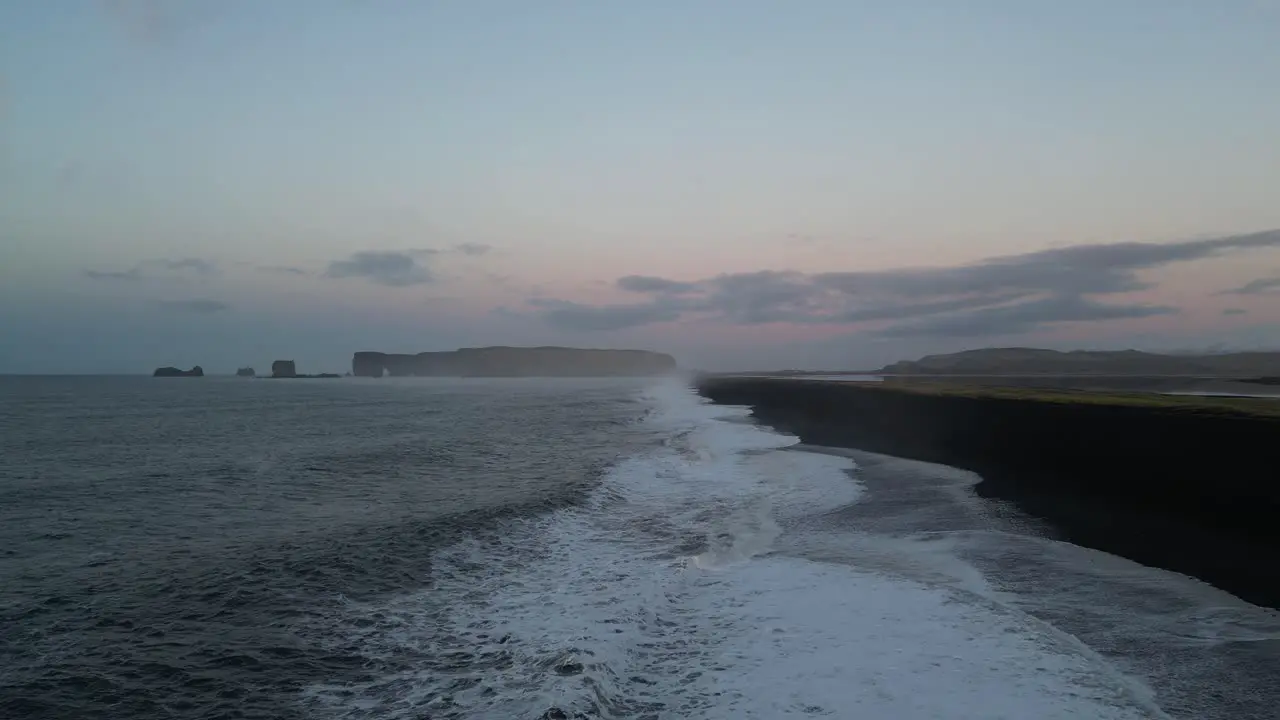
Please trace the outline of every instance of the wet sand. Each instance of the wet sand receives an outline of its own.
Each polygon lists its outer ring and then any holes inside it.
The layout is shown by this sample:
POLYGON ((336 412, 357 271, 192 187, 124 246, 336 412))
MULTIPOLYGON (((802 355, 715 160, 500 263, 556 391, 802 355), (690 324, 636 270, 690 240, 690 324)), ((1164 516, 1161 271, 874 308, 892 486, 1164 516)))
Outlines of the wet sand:
POLYGON ((1269 560, 1280 548, 1280 442, 1280 402, 1271 399, 1176 396, 1168 392, 1205 392, 1225 386, 1191 378, 1037 378, 987 378, 916 378, 878 383, 758 378, 706 377, 697 382, 700 393, 718 402, 752 406, 756 419, 795 434, 808 443, 865 450, 972 470, 984 478, 975 488, 980 495, 1010 500, 1025 512, 1049 522, 1069 542, 1110 552, 1146 564, 1191 575, 1257 604, 1280 608, 1280 573, 1269 560))

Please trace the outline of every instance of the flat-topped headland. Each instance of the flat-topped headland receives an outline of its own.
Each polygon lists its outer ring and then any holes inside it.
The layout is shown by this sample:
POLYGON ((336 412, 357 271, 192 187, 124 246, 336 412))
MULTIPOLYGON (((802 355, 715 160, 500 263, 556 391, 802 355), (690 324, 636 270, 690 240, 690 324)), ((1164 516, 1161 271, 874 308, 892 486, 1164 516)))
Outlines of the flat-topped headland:
POLYGON ((812 444, 855 448, 958 467, 979 473, 978 495, 1005 499, 1053 525, 1063 539, 1199 578, 1257 604, 1280 607, 1280 568, 1272 561, 1280 546, 1280 401, 1274 399, 1177 396, 1152 393, 987 385, 896 379, 873 383, 758 377, 704 376, 695 381, 699 392, 715 402, 752 406, 755 418, 812 444))
POLYGON ((367 351, 354 353, 352 374, 365 377, 402 376, 473 377, 612 377, 660 375, 676 370, 676 361, 671 355, 643 350, 615 349, 589 349, 562 347, 497 347, 464 348, 453 351, 394 354, 367 351))

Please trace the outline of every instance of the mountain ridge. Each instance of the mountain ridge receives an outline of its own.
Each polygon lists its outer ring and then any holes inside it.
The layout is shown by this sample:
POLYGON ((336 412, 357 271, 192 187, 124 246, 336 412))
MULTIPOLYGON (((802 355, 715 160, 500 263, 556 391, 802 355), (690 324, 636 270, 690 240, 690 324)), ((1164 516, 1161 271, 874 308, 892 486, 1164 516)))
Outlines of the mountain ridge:
POLYGON ((1064 351, 1025 347, 1006 347, 968 350, 954 353, 928 355, 917 360, 901 361, 884 366, 875 373, 891 375, 1134 375, 1204 375, 1218 377, 1248 377, 1280 374, 1280 352, 1258 351, 1196 355, 1155 353, 1129 349, 1116 351, 1082 350, 1064 351))

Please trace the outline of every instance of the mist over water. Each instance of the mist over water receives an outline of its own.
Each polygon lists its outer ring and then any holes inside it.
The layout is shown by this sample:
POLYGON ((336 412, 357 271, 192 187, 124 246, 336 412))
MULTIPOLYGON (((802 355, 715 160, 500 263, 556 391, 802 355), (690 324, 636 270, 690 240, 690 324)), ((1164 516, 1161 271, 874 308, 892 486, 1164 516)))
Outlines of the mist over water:
POLYGON ((1280 618, 1194 581, 1054 541, 1037 522, 972 494, 970 473, 870 454, 810 447, 750 422, 745 409, 706 404, 679 381, 405 380, 276 383, 226 380, 45 379, 0 385, 0 523, 3 623, 0 715, 230 718, 237 714, 304 718, 741 718, 818 717, 917 718, 1263 718, 1280 702, 1271 679, 1280 671, 1280 618))

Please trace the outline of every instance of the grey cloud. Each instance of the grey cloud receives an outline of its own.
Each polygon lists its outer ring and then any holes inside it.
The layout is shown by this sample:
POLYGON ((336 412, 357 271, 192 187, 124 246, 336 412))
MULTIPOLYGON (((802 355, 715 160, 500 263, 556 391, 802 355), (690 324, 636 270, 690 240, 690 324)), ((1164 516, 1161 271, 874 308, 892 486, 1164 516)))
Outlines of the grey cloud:
POLYGON ((898 320, 998 305, 1027 297, 1029 293, 1025 291, 1011 291, 1002 293, 990 293, 961 298, 922 303, 888 304, 856 309, 839 316, 839 320, 847 322, 861 322, 881 320, 898 320))
POLYGON ((456 251, 468 256, 480 256, 485 255, 492 251, 492 246, 482 243, 466 242, 453 246, 456 251))
POLYGON ((1018 257, 1043 257, 1067 263, 1073 266, 1098 268, 1105 267, 1121 267, 1132 269, 1155 267, 1173 262, 1195 260, 1213 256, 1228 250, 1280 247, 1280 230, 1270 230, 1261 232, 1171 243, 1142 243, 1136 242, 1069 246, 1018 257))
POLYGON ((142 279, 142 275, 138 267, 122 271, 113 271, 85 270, 84 275, 92 279, 99 280, 119 280, 134 281, 142 279))
POLYGON ((787 321, 803 321, 808 318, 823 317, 823 309, 826 293, 819 287, 813 284, 808 276, 800 273, 780 271, 759 271, 750 273, 725 274, 707 281, 708 295, 703 303, 693 305, 691 309, 708 310, 719 313, 733 321, 745 324, 756 324, 787 321))
POLYGON ((371 282, 391 287, 404 287, 424 284, 440 280, 457 279, 440 275, 435 269, 424 262, 425 258, 442 258, 451 254, 479 257, 489 253, 494 249, 490 245, 473 242, 464 242, 444 250, 428 247, 389 251, 384 250, 355 252, 346 259, 332 261, 323 275, 332 279, 363 278, 371 282))
POLYGON ((1134 269, 1106 265, 1094 266, 1069 263, 1045 253, 992 259, 978 264, 948 268, 914 268, 868 272, 837 272, 818 274, 813 280, 819 286, 852 296, 896 295, 907 296, 952 296, 1003 290, 1044 291, 1094 293, 1117 293, 1137 291, 1149 287, 1135 276, 1134 269))
POLYGON ((188 257, 179 259, 165 259, 150 261, 154 266, 169 270, 178 271, 189 270, 200 275, 211 275, 217 273, 217 268, 215 264, 209 261, 197 258, 188 257))
POLYGON ((1039 329, 1048 324, 1064 322, 1094 321, 1145 317, 1178 313, 1177 308, 1167 306, 1102 304, 1077 296, 1054 296, 1033 301, 929 318, 895 325, 874 332, 875 336, 897 338, 929 336, 954 338, 1019 335, 1039 329))
POLYGON ((1247 314, 1247 310, 1240 308, 1227 308, 1222 311, 1223 316, 1238 316, 1247 314))
POLYGON ((698 287, 697 283, 682 282, 651 276, 629 275, 619 278, 616 282, 617 287, 624 290, 640 293, 684 293, 696 291, 698 287))
POLYGON ((188 272, 207 277, 217 274, 218 268, 215 262, 193 257, 186 258, 145 260, 128 269, 117 271, 96 270, 90 269, 85 271, 85 276, 96 280, 140 280, 152 277, 147 271, 160 271, 181 273, 188 272))
POLYGON ((258 266, 256 269, 262 272, 278 274, 287 274, 301 276, 309 275, 310 273, 304 269, 292 266, 284 266, 277 265, 273 266, 258 266))
POLYGON ((1273 277, 1271 278, 1261 278, 1250 282, 1240 287, 1225 291, 1225 294, 1254 295, 1259 294, 1272 294, 1280 292, 1280 277, 1273 277))
POLYGON ((201 314, 209 314, 228 310, 230 306, 220 301, 208 299, 191 299, 189 300, 183 300, 161 301, 159 305, 172 310, 201 314))
MULTIPOLYGON (((781 322, 830 323, 901 321, 881 332, 903 336, 933 333, 946 336, 994 333, 1023 333, 1048 323, 1140 317, 1176 311, 1164 306, 1105 305, 1088 298, 1151 288, 1137 273, 1177 262, 1195 261, 1232 251, 1280 247, 1280 230, 1263 232, 1173 243, 1124 243, 1081 245, 993 258, 963 266, 907 268, 880 271, 809 273, 774 271, 724 274, 692 283, 638 274, 617 279, 619 289, 650 295, 649 302, 600 308, 570 304, 573 310, 552 316, 553 308, 541 307, 546 320, 558 323, 574 322, 583 328, 597 324, 616 329, 694 314, 715 317, 742 324, 781 322), (904 322, 923 317, 927 322, 904 322)), ((1269 280, 1244 286, 1254 293, 1272 288, 1269 280)))
POLYGON ((405 287, 430 283, 433 279, 433 274, 424 265, 420 264, 415 256, 433 254, 431 250, 411 250, 409 251, 363 251, 352 254, 348 259, 331 262, 324 276, 330 278, 338 279, 353 278, 362 278, 374 283, 391 287, 405 287))
POLYGON ((1175 262, 1199 260, 1233 250, 1280 247, 1280 230, 1176 243, 1127 243, 1080 245, 1025 254, 992 258, 979 263, 951 268, 918 268, 876 272, 826 273, 814 277, 818 284, 852 294, 885 293, 912 296, 945 296, 1005 290, 1070 294, 1093 294, 1122 293, 1146 289, 1150 286, 1136 278, 1136 271, 1155 268, 1175 262))

